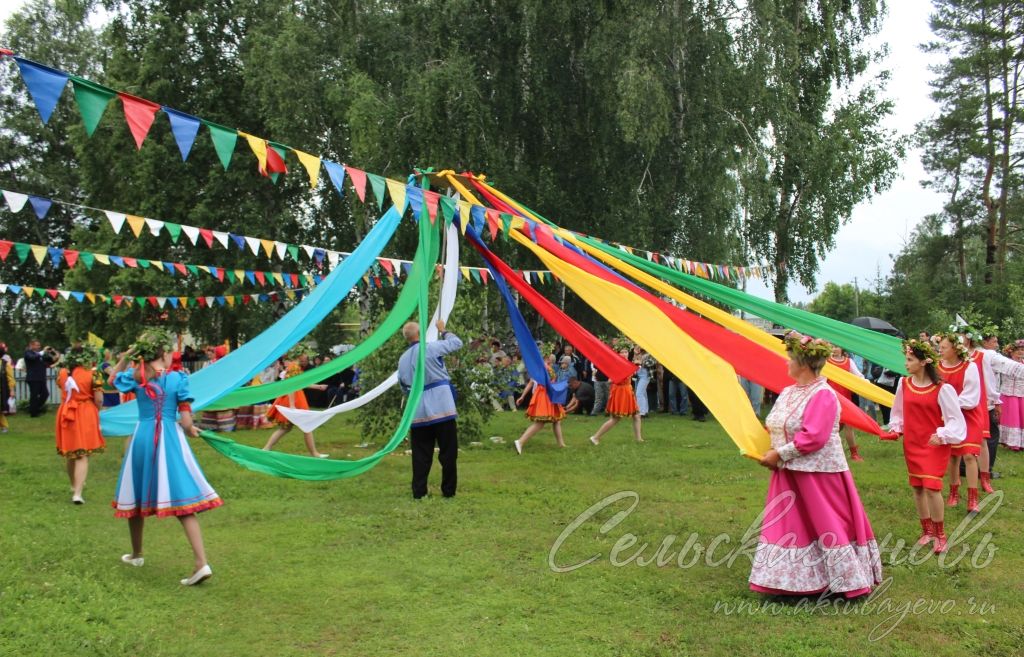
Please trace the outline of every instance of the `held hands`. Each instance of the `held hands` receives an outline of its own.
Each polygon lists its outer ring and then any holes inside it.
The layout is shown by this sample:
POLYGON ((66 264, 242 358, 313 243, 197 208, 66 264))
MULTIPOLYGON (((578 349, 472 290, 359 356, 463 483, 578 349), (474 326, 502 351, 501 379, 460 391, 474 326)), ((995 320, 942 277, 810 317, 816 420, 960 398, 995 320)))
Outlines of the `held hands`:
POLYGON ((778 465, 781 459, 778 453, 775 449, 770 449, 759 462, 759 464, 769 469, 774 470, 778 468, 778 465))

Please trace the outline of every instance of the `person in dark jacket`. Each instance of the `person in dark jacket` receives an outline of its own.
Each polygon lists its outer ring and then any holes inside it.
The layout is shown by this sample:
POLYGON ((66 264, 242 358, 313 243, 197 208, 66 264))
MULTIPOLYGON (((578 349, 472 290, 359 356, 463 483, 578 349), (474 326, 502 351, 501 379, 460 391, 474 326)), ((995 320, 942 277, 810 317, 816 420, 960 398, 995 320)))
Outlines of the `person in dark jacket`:
POLYGON ((29 405, 29 412, 31 417, 37 417, 44 412, 49 393, 47 387, 47 371, 59 358, 57 352, 50 347, 40 348, 39 340, 33 339, 30 343, 24 354, 25 369, 26 373, 25 380, 30 390, 29 405))

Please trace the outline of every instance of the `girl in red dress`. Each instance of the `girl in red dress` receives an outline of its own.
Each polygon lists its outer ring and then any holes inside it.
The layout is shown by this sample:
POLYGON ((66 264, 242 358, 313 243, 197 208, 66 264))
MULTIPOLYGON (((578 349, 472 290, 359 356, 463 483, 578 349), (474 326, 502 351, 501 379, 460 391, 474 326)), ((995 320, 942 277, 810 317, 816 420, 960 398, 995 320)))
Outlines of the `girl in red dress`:
POLYGON ((963 442, 967 434, 967 427, 955 388, 939 379, 935 364, 939 358, 929 342, 912 339, 904 342, 908 377, 902 378, 897 388, 889 425, 891 433, 882 438, 896 440, 896 434, 902 434, 904 453, 922 532, 917 544, 922 546, 933 542, 934 553, 946 552, 947 540, 944 530, 944 508, 942 496, 942 479, 948 467, 952 446, 963 442))
POLYGON ((976 364, 968 359, 967 350, 960 336, 954 333, 941 334, 939 349, 941 359, 937 366, 938 372, 944 381, 953 387, 958 394, 959 404, 966 420, 967 434, 965 441, 952 447, 947 473, 950 485, 946 506, 957 506, 959 502, 959 491, 960 483, 959 462, 963 458, 968 484, 967 513, 976 513, 978 508, 978 490, 979 470, 978 461, 987 413, 981 379, 981 373, 976 364))
MULTIPOLYGON (((517 406, 521 405, 532 389, 533 393, 526 411, 527 418, 532 422, 514 443, 517 453, 521 454, 526 442, 540 431, 546 424, 551 423, 558 447, 565 448, 561 424, 566 414, 563 405, 552 403, 543 384, 531 379, 517 402, 517 406)), ((555 379, 554 365, 555 359, 554 355, 550 354, 544 358, 550 379, 555 379)))
MULTIPOLYGON (((594 435, 589 438, 594 445, 600 444, 600 438, 625 417, 632 417, 633 432, 636 442, 644 442, 642 435, 642 417, 639 411, 636 398, 632 386, 630 378, 626 378, 621 381, 611 383, 608 400, 605 411, 609 418, 605 421, 594 435)), ((619 354, 628 361, 629 349, 621 349, 619 354)))
POLYGON ((100 430, 99 413, 103 398, 102 380, 97 381, 97 376, 92 368, 96 365, 97 357, 94 351, 82 346, 73 346, 64 357, 65 367, 58 373, 57 384, 61 391, 61 403, 57 410, 55 432, 57 453, 66 459, 66 467, 72 490, 72 502, 79 505, 85 503, 82 494, 88 472, 90 455, 104 451, 105 443, 100 430))
MULTIPOLYGON (((833 353, 828 359, 828 363, 847 371, 859 377, 864 378, 855 363, 841 347, 833 346, 833 353)), ((840 433, 848 446, 853 461, 863 461, 864 459, 860 456, 858 447, 855 440, 853 427, 847 424, 840 424, 840 433)), ((827 382, 840 396, 852 401, 852 391, 830 380, 827 382)))
MULTIPOLYGON (((271 450, 277 442, 293 428, 292 424, 276 407, 283 406, 290 408, 309 410, 309 405, 302 389, 277 397, 266 416, 269 421, 276 423, 278 427, 272 434, 263 449, 267 451, 271 450)), ((328 458, 329 454, 319 453, 312 432, 303 432, 306 446, 311 456, 319 458, 328 458)), ((285 379, 301 374, 303 370, 297 361, 292 361, 287 364, 285 379)))

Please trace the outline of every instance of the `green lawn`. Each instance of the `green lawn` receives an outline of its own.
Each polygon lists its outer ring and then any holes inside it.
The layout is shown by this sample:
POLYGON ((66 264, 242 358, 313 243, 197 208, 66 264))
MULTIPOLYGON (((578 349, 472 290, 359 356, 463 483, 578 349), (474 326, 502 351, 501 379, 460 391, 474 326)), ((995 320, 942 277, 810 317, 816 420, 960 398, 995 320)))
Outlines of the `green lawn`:
MULTIPOLYGON (((750 562, 742 553, 731 563, 713 567, 693 548, 683 560, 700 562, 682 569, 669 554, 669 565, 611 565, 612 546, 634 534, 640 543, 618 555, 624 560, 646 541, 648 560, 668 535, 677 535, 676 551, 693 531, 704 548, 722 532, 732 541, 715 549, 713 559, 728 557, 762 507, 769 473, 739 455, 717 425, 660 415, 645 422, 646 444, 634 445, 622 424, 596 449, 585 440, 599 421, 572 417, 565 424, 568 449, 557 450, 550 432, 540 434, 518 458, 509 444, 525 424, 522 414, 500 413, 489 432, 506 438, 504 446, 463 447, 458 497, 451 501, 438 497, 439 468, 432 473, 431 498, 415 503, 409 496, 409 457, 400 449, 367 475, 322 484, 276 479, 241 469, 199 440, 193 445, 209 479, 227 503, 200 517, 215 578, 193 590, 177 584, 191 569, 191 556, 177 521, 171 519, 148 522, 144 568, 125 567, 118 558, 129 549, 126 522, 115 519, 109 506, 125 441, 111 439, 107 453, 94 458, 83 507, 72 506, 61 461, 54 453, 50 416, 36 420, 16 415, 11 433, 0 437, 0 655, 470 655, 474 656, 545 655, 826 655, 847 654, 996 656, 1020 654, 1024 643, 1024 513, 1024 455, 1002 452, 998 466, 1006 498, 996 514, 965 542, 974 551, 987 531, 997 552, 989 564, 885 563, 892 585, 872 602, 842 610, 779 605, 726 613, 720 606, 765 602, 746 588, 750 562), (548 564, 551 547, 570 522, 596 502, 619 491, 636 491, 640 503, 618 525, 602 534, 602 523, 630 506, 624 498, 581 525, 559 549, 555 561, 566 566, 600 554, 600 559, 569 573, 554 573, 548 564), (918 603, 901 621, 892 617, 918 603)), ((854 465, 855 476, 877 536, 914 541, 919 532, 899 447, 862 437, 867 462, 854 465)), ((336 457, 364 456, 357 427, 341 419, 318 433, 318 445, 336 457)), ((266 431, 236 434, 245 443, 262 445, 266 431)), ((293 432, 280 447, 300 453, 301 437, 293 432)), ((963 506, 946 518, 950 532, 963 517, 963 506)))

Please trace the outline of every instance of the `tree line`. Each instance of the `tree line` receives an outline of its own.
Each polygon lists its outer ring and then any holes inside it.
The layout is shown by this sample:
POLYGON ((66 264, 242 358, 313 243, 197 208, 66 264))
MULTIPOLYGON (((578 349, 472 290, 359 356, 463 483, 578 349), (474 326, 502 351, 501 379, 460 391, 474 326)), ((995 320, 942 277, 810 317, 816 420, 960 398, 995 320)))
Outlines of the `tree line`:
MULTIPOLYGON (((393 178, 404 178, 415 166, 481 171, 506 191, 567 228, 700 261, 768 264, 777 300, 785 301, 788 284, 814 285, 819 262, 855 205, 890 185, 905 143, 881 125, 891 109, 879 79, 866 74, 878 54, 867 46, 882 20, 883 3, 875 0, 563 0, 295 0, 283 4, 245 0, 29 1, 5 24, 1 42, 18 54, 210 120, 393 178)), ((313 193, 299 171, 273 182, 254 174, 254 163, 242 144, 225 172, 208 140, 198 140, 187 162, 182 162, 166 124, 155 126, 138 154, 120 113, 109 109, 90 138, 72 102, 62 101, 47 126, 41 124, 12 63, 0 66, 0 187, 201 226, 348 251, 364 235, 377 212, 323 184, 313 193)), ((142 324, 165 320, 209 339, 245 339, 273 321, 283 308, 209 309, 189 314, 142 308, 16 303, 3 298, 0 331, 102 332, 115 340, 128 339, 142 324)), ((114 235, 95 220, 54 208, 42 223, 27 213, 0 212, 0 235, 7 239, 147 257, 187 259, 187 248, 145 235, 137 240, 114 235)), ((161 295, 233 294, 242 291, 212 280, 184 280, 135 269, 61 270, 8 260, 0 265, 2 280, 46 287, 161 295)), ((257 258, 234 251, 203 251, 209 265, 256 268, 257 258)), ((400 231, 388 254, 410 257, 412 231, 400 231)), ((600 321, 569 294, 565 305, 586 323, 600 321)), ((536 266, 527 256, 507 248, 501 253, 516 266, 536 266)))

